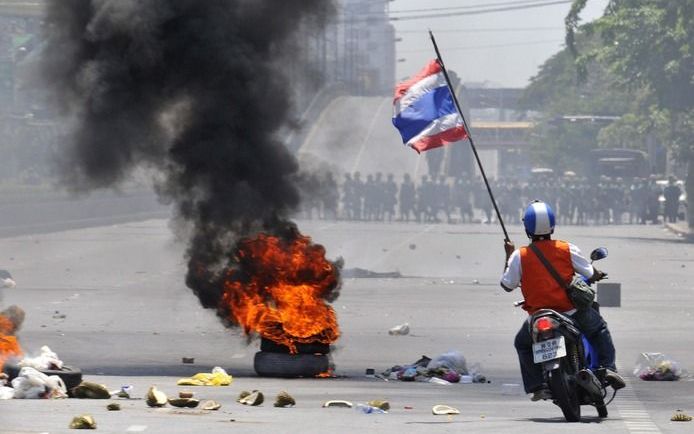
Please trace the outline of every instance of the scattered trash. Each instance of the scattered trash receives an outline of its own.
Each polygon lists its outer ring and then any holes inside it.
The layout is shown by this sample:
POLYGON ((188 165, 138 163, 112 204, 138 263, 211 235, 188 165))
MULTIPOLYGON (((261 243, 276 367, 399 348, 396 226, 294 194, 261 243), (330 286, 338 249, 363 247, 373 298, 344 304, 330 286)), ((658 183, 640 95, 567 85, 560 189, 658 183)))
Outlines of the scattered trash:
POLYGON ((639 358, 633 371, 634 375, 646 381, 675 381, 679 380, 683 373, 678 363, 664 353, 642 353, 639 358))
POLYGON ((148 391, 146 395, 146 402, 148 406, 153 407, 161 407, 165 406, 168 401, 168 399, 165 393, 158 390, 155 386, 151 386, 148 391))
POLYGON ((277 395, 276 400, 274 404, 275 407, 287 407, 296 405, 296 403, 293 397, 289 395, 286 391, 282 391, 277 395))
POLYGON ((177 385, 186 386, 228 386, 232 381, 232 376, 228 374, 222 367, 214 367, 211 373, 196 373, 193 377, 180 379, 177 381, 177 385))
POLYGON ((199 400, 192 398, 173 398, 168 400, 169 404, 175 407, 182 408, 196 408, 199 404, 199 400))
POLYGON ((58 311, 56 310, 52 317, 54 319, 64 319, 66 318, 66 314, 62 314, 58 311))
POLYGON ((3 372, 0 372, 0 386, 6 386, 8 383, 9 378, 8 375, 3 372))
POLYGON ((194 364, 195 360, 193 357, 182 357, 182 363, 185 364, 194 364))
POLYGON ((436 377, 430 377, 428 381, 429 383, 441 385, 451 385, 452 383, 443 379, 436 377))
POLYGON ((481 282, 477 279, 473 279, 472 283, 475 285, 479 285, 480 283, 481 282))
POLYGON ((216 401, 212 400, 208 400, 204 402, 203 402, 201 406, 202 411, 203 410, 210 411, 215 411, 220 409, 221 408, 221 404, 216 401))
POLYGON ((261 405, 264 401, 264 395, 259 391, 255 390, 250 393, 246 394, 247 393, 242 392, 239 398, 238 402, 244 405, 257 406, 261 405))
POLYGON ((109 403, 106 408, 107 408, 108 411, 120 411, 121 409, 121 408, 120 404, 116 403, 109 403))
POLYGON ((179 398, 185 398, 189 399, 194 397, 194 393, 191 391, 184 390, 179 392, 179 398))
POLYGON ((409 247, 411 250, 415 250, 417 247, 417 245, 415 244, 410 244, 409 247))
POLYGON ((123 385, 120 389, 115 391, 111 391, 110 394, 119 398, 130 399, 131 397, 132 392, 134 388, 130 385, 123 385))
POLYGON ((324 408, 331 407, 353 408, 353 405, 351 402, 343 400, 328 400, 330 401, 326 401, 323 405, 324 408))
POLYGON ((382 410, 386 411, 390 410, 390 405, 388 401, 384 400, 372 400, 367 403, 369 406, 378 408, 382 410))
POLYGON ((387 411, 384 410, 380 408, 371 406, 369 405, 361 404, 357 404, 356 409, 361 412, 365 414, 387 414, 387 411))
POLYGON ((432 413, 435 415, 449 415, 460 414, 459 410, 450 406, 446 405, 439 404, 432 407, 432 413))
POLYGON ((458 351, 450 351, 439 356, 434 359, 424 356, 414 363, 407 365, 396 365, 385 371, 381 374, 384 379, 407 381, 414 381, 429 382, 444 385, 461 382, 470 383, 489 383, 486 377, 479 372, 480 368, 478 364, 473 365, 469 370, 464 355, 458 351))
POLYGON ((367 368, 365 371, 365 376, 370 378, 374 378, 375 376, 375 369, 371 368, 367 368))
POLYGON ((31 367, 22 367, 17 377, 12 380, 11 384, 14 391, 14 398, 19 399, 36 399, 67 398, 67 390, 63 381, 59 376, 48 376, 31 367))
POLYGON ((687 422, 692 421, 693 418, 685 413, 678 409, 673 415, 670 420, 672 421, 679 422, 687 422))
POLYGON ((82 415, 73 418, 69 426, 70 429, 96 429, 96 423, 92 416, 88 415, 82 415))
POLYGON ((406 410, 412 410, 415 408, 412 406, 404 406, 403 408, 406 410))
POLYGON ((37 370, 61 370, 65 363, 60 359, 56 353, 51 350, 48 346, 42 346, 40 350, 40 355, 32 358, 26 357, 21 360, 16 364, 20 367, 31 367, 37 370))
POLYGON ((8 277, 9 278, 0 278, 0 287, 7 288, 14 288, 16 287, 16 283, 13 279, 8 277))
POLYGON ((108 390, 105 386, 99 384, 83 381, 77 386, 71 390, 72 396, 76 398, 87 399, 110 399, 112 394, 108 390))
POLYGON ((409 323, 404 323, 399 325, 392 327, 394 328, 389 329, 389 335, 405 335, 409 334, 410 330, 409 323))
POLYGON ((13 399, 14 397, 15 391, 13 388, 4 386, 0 386, 0 400, 6 400, 13 399))

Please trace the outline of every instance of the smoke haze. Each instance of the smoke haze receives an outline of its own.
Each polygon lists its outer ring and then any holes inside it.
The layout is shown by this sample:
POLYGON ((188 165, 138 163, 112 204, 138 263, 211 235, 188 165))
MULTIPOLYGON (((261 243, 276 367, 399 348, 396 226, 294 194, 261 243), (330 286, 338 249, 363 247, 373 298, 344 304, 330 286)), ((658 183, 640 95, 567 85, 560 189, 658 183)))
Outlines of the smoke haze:
POLYGON ((151 166, 165 174, 157 189, 163 200, 173 202, 179 218, 193 227, 188 251, 190 266, 187 283, 196 293, 205 307, 216 307, 222 290, 215 278, 233 259, 228 256, 236 242, 261 230, 290 238, 296 230, 287 216, 299 205, 298 162, 277 137, 277 130, 292 121, 290 91, 284 64, 300 55, 301 46, 296 40, 299 27, 321 25, 330 15, 333 7, 326 0, 54 0, 49 3, 45 27, 47 41, 42 54, 41 70, 56 105, 70 121, 70 134, 66 138, 60 163, 65 184, 75 191, 114 186, 138 166, 151 166))

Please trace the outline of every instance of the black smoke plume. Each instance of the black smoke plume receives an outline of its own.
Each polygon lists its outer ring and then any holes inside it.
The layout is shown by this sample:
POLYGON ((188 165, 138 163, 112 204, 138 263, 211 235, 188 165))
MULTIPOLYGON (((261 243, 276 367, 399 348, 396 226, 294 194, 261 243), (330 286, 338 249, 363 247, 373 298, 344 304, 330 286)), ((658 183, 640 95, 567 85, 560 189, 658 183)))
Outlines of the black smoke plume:
POLYGON ((163 199, 174 203, 179 218, 191 225, 187 284, 197 293, 204 307, 216 308, 220 296, 219 273, 233 263, 233 249, 238 239, 263 231, 290 239, 297 231, 288 217, 299 203, 298 163, 278 137, 278 129, 292 123, 290 89, 286 71, 303 57, 297 30, 321 26, 333 11, 330 0, 49 0, 45 25, 45 41, 40 68, 56 105, 71 122, 61 161, 66 185, 78 191, 114 186, 138 166, 153 166, 166 176, 157 189, 163 199))

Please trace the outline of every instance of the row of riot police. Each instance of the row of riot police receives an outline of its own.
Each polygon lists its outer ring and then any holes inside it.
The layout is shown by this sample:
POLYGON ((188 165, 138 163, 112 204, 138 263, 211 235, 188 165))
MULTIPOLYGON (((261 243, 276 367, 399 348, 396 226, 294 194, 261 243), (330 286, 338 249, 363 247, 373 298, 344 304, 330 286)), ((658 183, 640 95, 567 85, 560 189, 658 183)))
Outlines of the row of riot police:
MULTIPOLYGON (((489 223, 495 220, 496 216, 487 188, 480 178, 455 178, 422 176, 417 183, 408 173, 397 183, 393 174, 373 173, 363 177, 360 172, 345 173, 340 186, 329 172, 321 181, 316 177, 311 180, 310 197, 304 199, 304 217, 360 221, 412 221, 426 223, 467 223, 476 222, 489 223)), ((499 212, 508 224, 519 224, 522 211, 531 200, 539 199, 549 204, 556 212, 559 222, 565 225, 583 225, 657 223, 661 218, 674 223, 680 216, 680 204, 681 188, 673 177, 663 186, 654 178, 625 180, 621 178, 612 179, 604 177, 597 180, 573 177, 522 181, 508 177, 490 181, 490 187, 497 201, 499 212)))

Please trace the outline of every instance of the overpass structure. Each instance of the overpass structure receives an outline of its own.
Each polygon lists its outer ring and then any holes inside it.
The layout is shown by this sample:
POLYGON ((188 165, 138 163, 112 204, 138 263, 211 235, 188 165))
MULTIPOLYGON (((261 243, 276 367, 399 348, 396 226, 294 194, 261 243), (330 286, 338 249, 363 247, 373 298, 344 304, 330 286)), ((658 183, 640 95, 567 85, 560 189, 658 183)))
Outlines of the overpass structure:
POLYGON ((43 15, 45 7, 45 1, 41 0, 0 0, 0 16, 13 17, 33 17, 37 18, 43 15))

